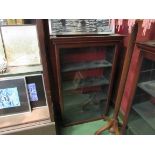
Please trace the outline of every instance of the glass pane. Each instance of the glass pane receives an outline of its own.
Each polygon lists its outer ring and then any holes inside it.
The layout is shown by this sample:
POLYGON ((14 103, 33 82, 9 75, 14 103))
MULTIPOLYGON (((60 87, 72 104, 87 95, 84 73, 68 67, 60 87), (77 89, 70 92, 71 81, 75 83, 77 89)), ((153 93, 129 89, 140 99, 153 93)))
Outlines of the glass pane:
POLYGON ((114 52, 114 48, 110 46, 108 47, 94 47, 72 48, 64 48, 60 50, 61 73, 62 79, 62 83, 63 105, 63 118, 64 124, 74 123, 76 122, 80 122, 92 119, 100 118, 103 113, 104 115, 105 106, 107 102, 108 93, 112 64, 114 52))
POLYGON ((141 68, 141 69, 137 86, 136 91, 133 102, 131 112, 129 116, 128 129, 134 134, 146 135, 146 134, 150 135, 155 134, 155 62, 144 58, 141 68))
POLYGON ((2 34, 5 50, 8 63, 8 66, 14 66, 29 65, 33 65, 40 64, 40 58, 39 51, 37 34, 36 27, 35 25, 31 26, 5 26, 1 27, 2 34))

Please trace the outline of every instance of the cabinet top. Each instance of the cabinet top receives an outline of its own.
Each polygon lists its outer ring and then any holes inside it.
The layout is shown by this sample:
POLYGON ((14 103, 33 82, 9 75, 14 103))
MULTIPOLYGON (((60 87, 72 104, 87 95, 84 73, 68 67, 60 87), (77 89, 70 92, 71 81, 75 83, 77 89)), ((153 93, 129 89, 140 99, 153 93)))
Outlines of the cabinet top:
POLYGON ((138 42, 136 43, 137 47, 141 49, 142 50, 148 51, 152 52, 150 51, 155 52, 155 40, 148 40, 150 41, 138 42))
POLYGON ((75 42, 75 43, 88 42, 101 42, 116 41, 114 42, 118 41, 122 41, 123 39, 126 35, 115 34, 111 34, 109 35, 75 35, 59 36, 50 36, 50 39, 53 43, 54 44, 72 43, 75 42))

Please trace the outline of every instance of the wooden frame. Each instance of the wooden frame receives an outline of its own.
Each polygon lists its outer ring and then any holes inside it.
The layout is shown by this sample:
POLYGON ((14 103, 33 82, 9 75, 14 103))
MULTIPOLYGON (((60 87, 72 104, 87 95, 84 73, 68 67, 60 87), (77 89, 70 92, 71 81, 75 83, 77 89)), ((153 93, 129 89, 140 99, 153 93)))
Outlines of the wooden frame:
MULTIPOLYGON (((147 59, 155 61, 155 50, 154 41, 150 41, 146 42, 139 42, 136 44, 139 49, 137 52, 137 53, 136 61, 134 61, 138 63, 134 65, 136 66, 131 68, 131 65, 129 71, 128 75, 129 77, 131 72, 134 73, 135 77, 134 75, 130 81, 131 83, 131 89, 128 93, 128 96, 126 96, 128 100, 127 101, 128 104, 127 105, 125 113, 123 119, 123 124, 121 129, 121 133, 124 134, 125 134, 126 128, 128 121, 128 117, 129 117, 132 104, 133 98, 135 93, 138 80, 140 72, 141 65, 144 58, 148 58, 147 59)), ((135 62, 133 61, 135 60, 131 60, 131 63, 135 62)), ((128 81, 129 80, 125 81, 128 82, 128 81)), ((124 95, 123 97, 125 97, 124 95)))
POLYGON ((40 55, 42 59, 43 71, 43 78, 46 91, 47 101, 49 109, 50 117, 51 121, 54 121, 54 117, 53 104, 52 102, 53 100, 52 96, 53 92, 52 86, 53 78, 52 73, 53 75, 53 70, 51 68, 50 50, 50 40, 49 31, 48 20, 47 20, 39 19, 41 20, 36 20, 37 30, 39 43, 40 51, 40 55))
MULTIPOLYGON (((55 95, 54 99, 55 101, 55 105, 57 108, 59 116, 63 110, 63 102, 61 90, 62 90, 61 81, 61 76, 60 71, 61 69, 60 64, 60 60, 59 53, 61 48, 74 48, 89 47, 105 46, 103 47, 110 46, 114 46, 114 53, 113 62, 110 81, 110 86, 108 90, 108 94, 107 102, 105 110, 105 114, 109 113, 108 112, 113 86, 114 78, 117 65, 117 60, 119 53, 120 47, 122 47, 122 43, 124 36, 122 35, 110 35, 106 36, 67 36, 55 37, 51 37, 51 47, 52 51, 51 52, 52 64, 54 72, 55 86, 55 95)), ((91 120, 85 120, 83 121, 78 121, 74 123, 73 124, 78 124, 82 122, 87 122, 91 120)), ((94 119, 90 119, 93 120, 104 118, 104 117, 105 116, 94 119)), ((72 123, 71 124, 68 125, 72 125, 72 123)))

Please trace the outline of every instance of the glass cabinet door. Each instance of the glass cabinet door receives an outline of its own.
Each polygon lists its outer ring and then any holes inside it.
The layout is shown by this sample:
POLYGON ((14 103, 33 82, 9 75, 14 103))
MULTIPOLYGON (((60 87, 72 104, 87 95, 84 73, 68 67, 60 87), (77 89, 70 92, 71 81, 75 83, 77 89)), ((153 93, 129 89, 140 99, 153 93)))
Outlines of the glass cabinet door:
POLYGON ((84 121, 101 118, 105 111, 105 107, 108 101, 109 89, 114 53, 114 46, 109 46, 103 47, 98 46, 94 47, 72 48, 60 48, 60 57, 61 79, 61 83, 62 91, 61 89, 62 97, 62 115, 64 124, 72 124, 84 121))
POLYGON ((131 110, 129 115, 128 124, 128 134, 145 135, 150 135, 155 134, 155 62, 151 60, 144 58, 142 64, 140 71, 139 78, 135 94, 133 101, 131 110))

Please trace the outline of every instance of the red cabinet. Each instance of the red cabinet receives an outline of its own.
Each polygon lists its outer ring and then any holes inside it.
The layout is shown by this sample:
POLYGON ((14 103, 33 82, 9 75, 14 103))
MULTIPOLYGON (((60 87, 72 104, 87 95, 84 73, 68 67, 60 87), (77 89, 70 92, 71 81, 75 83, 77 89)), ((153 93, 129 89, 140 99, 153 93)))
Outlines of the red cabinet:
POLYGON ((136 134, 136 135, 140 134, 144 135, 149 134, 155 134, 155 99, 154 101, 155 95, 155 40, 151 41, 137 43, 137 48, 138 46, 139 50, 133 54, 127 79, 123 97, 122 100, 122 106, 124 114, 122 130, 122 133, 131 134, 136 134))

